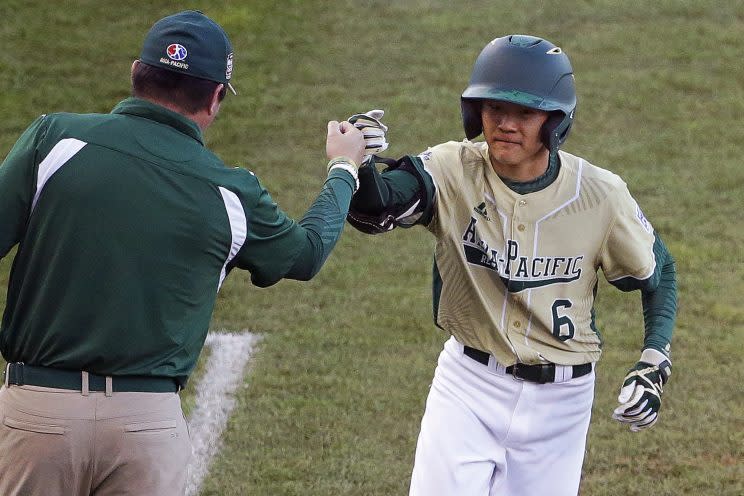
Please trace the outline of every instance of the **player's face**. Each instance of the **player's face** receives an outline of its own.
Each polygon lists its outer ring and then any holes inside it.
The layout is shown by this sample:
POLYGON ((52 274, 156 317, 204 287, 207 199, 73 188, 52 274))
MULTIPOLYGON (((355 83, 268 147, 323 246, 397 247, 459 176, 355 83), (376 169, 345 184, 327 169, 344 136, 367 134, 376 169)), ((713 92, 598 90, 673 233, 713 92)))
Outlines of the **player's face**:
POLYGON ((540 131, 548 116, 548 112, 533 109, 513 103, 485 100, 482 105, 482 117, 483 133, 488 144, 492 166, 499 175, 519 181, 527 181, 535 178, 542 174, 547 168, 549 152, 540 139, 540 131))

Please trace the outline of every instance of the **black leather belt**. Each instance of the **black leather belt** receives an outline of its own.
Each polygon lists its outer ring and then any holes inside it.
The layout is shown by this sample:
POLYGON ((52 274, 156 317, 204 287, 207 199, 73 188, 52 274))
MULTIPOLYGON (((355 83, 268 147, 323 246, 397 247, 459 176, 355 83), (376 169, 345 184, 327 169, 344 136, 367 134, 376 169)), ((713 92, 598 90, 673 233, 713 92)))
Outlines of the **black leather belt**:
MULTIPOLYGON (((506 373, 512 375, 516 378, 531 382, 542 384, 555 381, 555 376, 556 364, 536 364, 532 365, 517 363, 517 364, 506 367, 506 373)), ((484 365, 488 365, 490 354, 486 352, 464 345, 464 354, 474 360, 484 365)), ((592 363, 586 363, 572 366, 572 378, 580 377, 589 373, 592 371, 592 363)))
MULTIPOLYGON (((32 366, 17 362, 8 364, 6 371, 8 385, 28 385, 82 391, 83 387, 82 372, 46 367, 32 366)), ((176 381, 170 377, 147 376, 111 376, 112 392, 177 392, 179 387, 176 381)), ((88 373, 88 391, 106 391, 106 376, 88 373)))

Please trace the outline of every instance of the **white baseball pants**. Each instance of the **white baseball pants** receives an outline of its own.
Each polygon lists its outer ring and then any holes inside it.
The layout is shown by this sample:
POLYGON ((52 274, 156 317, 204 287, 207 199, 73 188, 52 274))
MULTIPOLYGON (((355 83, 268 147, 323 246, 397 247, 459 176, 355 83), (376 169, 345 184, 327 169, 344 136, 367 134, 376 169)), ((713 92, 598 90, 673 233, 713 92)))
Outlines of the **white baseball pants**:
POLYGON ((488 367, 463 354, 463 346, 452 338, 447 341, 441 354, 427 401, 419 435, 410 489, 410 496, 577 496, 594 392, 594 372, 563 382, 539 384, 517 380, 495 364, 492 356, 488 367))

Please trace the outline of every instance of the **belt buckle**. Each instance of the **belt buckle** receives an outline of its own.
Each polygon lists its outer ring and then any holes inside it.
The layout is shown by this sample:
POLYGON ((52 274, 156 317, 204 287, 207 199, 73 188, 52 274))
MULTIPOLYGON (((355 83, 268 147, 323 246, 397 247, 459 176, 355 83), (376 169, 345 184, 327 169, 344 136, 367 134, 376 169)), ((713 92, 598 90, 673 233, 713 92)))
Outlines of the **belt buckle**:
POLYGON ((8 381, 10 384, 11 377, 10 370, 12 365, 14 372, 12 379, 15 381, 12 385, 23 386, 25 385, 24 369, 25 363, 23 362, 14 362, 11 364, 9 363, 7 368, 8 376, 8 381))
POLYGON ((510 374, 515 381, 520 382, 525 382, 526 380, 525 378, 517 376, 517 372, 520 364, 518 362, 512 365, 512 367, 511 374, 510 374))
POLYGON ((554 368, 552 377, 546 375, 550 368, 550 364, 543 364, 537 365, 540 371, 539 376, 540 377, 534 378, 524 376, 520 377, 516 375, 520 369, 523 370, 527 368, 535 367, 536 365, 532 365, 516 363, 512 367, 511 374, 515 380, 522 382, 531 382, 537 384, 546 384, 554 381, 554 368), (525 367, 521 367, 522 364, 525 367))

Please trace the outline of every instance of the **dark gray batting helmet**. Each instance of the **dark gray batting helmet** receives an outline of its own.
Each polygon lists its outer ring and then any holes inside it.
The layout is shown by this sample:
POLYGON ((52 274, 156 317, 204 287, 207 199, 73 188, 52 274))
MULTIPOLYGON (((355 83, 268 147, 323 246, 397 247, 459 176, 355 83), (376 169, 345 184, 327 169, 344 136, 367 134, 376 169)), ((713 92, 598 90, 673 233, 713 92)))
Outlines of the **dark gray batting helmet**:
POLYGON ((549 112, 550 116, 543 127, 541 137, 544 145, 554 153, 565 140, 572 125, 577 101, 572 67, 567 56, 559 47, 544 39, 525 35, 511 35, 494 39, 482 50, 475 63, 468 86, 461 96, 462 117, 466 138, 471 139, 482 133, 481 100, 493 100, 509 102, 549 112))

